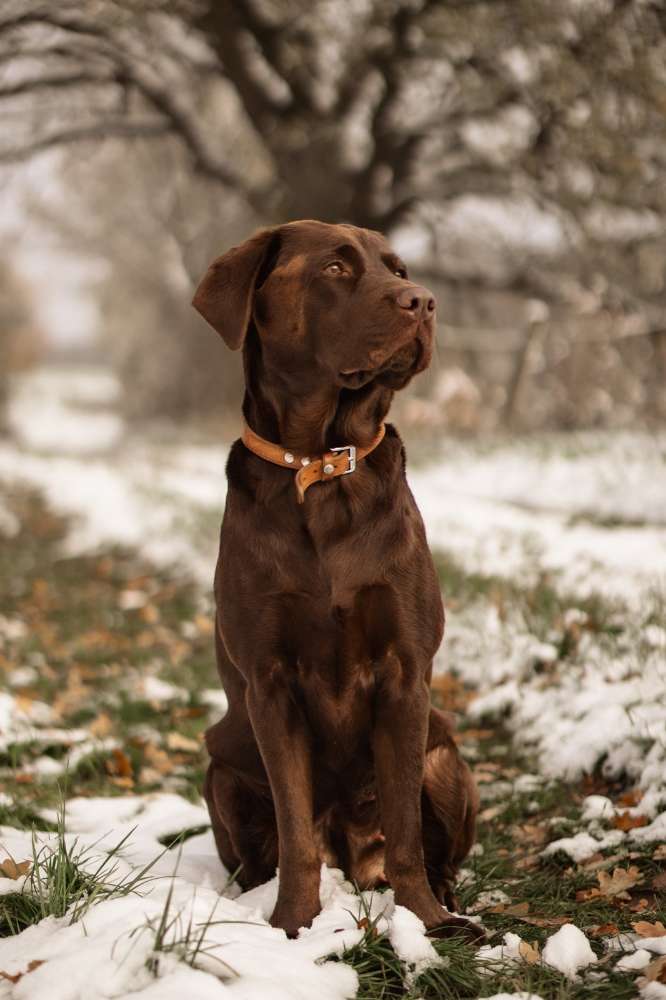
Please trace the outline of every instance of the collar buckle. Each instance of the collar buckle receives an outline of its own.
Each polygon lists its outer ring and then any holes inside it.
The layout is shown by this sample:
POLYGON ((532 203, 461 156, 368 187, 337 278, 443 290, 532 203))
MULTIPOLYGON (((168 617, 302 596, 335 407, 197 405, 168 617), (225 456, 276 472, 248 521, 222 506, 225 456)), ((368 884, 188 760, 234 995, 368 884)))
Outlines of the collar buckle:
POLYGON ((330 449, 330 451, 336 453, 347 452, 348 468, 339 475, 347 475, 355 471, 357 463, 357 451, 356 446, 350 445, 335 447, 330 449))

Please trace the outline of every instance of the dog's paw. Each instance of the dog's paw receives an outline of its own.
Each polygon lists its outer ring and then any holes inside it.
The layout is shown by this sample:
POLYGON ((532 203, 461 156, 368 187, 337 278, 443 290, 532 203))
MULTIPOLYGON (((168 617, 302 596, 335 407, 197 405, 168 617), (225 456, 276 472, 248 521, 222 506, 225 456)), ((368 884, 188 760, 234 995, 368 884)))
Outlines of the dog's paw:
POLYGON ((297 938, 300 929, 311 926, 313 920, 319 913, 321 909, 319 899, 314 902, 308 903, 300 900, 285 902, 278 900, 270 919, 270 924, 274 927, 283 929, 289 938, 297 938))

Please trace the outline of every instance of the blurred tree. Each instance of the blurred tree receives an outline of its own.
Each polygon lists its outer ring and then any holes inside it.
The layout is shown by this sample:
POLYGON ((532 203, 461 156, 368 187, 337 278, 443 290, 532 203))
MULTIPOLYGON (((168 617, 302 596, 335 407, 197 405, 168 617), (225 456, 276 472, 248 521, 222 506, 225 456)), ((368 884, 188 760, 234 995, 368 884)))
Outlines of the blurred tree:
POLYGON ((7 406, 9 379, 11 373, 34 363, 39 355, 41 348, 41 338, 32 321, 30 302, 26 291, 7 261, 0 261, 0 432, 7 430, 7 406))
MULTIPOLYGON (((385 230, 408 226, 420 232, 422 274, 443 284, 453 301, 459 288, 506 288, 548 301, 560 326, 566 315, 603 317, 609 337, 646 344, 634 379, 663 364, 666 291, 662 266, 666 212, 666 2, 656 0, 362 0, 343 5, 330 0, 104 0, 84 5, 68 0, 52 5, 36 0, 5 0, 0 18, 0 106, 5 116, 0 162, 15 162, 49 147, 96 142, 104 137, 136 141, 176 136, 193 171, 241 201, 262 222, 309 216, 350 221, 385 230)), ((551 368, 563 361, 546 336, 529 364, 551 368)), ((515 380, 515 366, 502 380, 515 380)))

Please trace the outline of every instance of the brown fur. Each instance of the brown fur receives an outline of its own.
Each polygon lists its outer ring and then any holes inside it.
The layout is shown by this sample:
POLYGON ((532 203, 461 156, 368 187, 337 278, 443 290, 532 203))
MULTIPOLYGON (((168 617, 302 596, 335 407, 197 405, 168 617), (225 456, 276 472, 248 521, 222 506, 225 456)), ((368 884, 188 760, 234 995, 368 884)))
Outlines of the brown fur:
MULTIPOLYGON (((211 759, 205 790, 220 856, 246 889, 271 878, 280 865, 279 896, 271 921, 293 935, 319 913, 320 861, 340 866, 363 887, 391 883, 397 902, 411 908, 430 929, 475 931, 443 910, 441 901, 452 907, 455 872, 473 842, 477 800, 470 772, 460 757, 445 716, 429 704, 432 659, 443 635, 444 617, 439 587, 421 519, 405 479, 403 446, 390 424, 383 442, 350 475, 309 487, 303 506, 296 504, 293 472, 259 459, 238 441, 232 447, 227 468, 229 484, 216 577, 218 667, 230 703, 227 715, 206 734, 211 759)), ((382 235, 365 230, 306 221, 262 231, 214 262, 199 286, 193 303, 233 349, 243 346, 246 387, 243 415, 256 433, 291 450, 315 456, 338 444, 368 445, 386 416, 393 394, 430 362, 435 305, 428 291, 411 283, 382 235)))

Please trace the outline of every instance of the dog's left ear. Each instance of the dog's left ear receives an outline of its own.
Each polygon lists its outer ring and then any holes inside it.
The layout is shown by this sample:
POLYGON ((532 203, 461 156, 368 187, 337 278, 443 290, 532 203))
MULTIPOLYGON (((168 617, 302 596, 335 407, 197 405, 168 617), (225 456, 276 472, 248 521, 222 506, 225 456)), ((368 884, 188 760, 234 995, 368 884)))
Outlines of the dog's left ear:
POLYGON ((279 227, 262 229, 238 247, 234 247, 213 261, 196 290, 192 304, 203 317, 223 338, 229 348, 238 350, 243 344, 251 317, 253 296, 260 276, 265 276, 265 267, 276 255, 279 244, 279 227))

